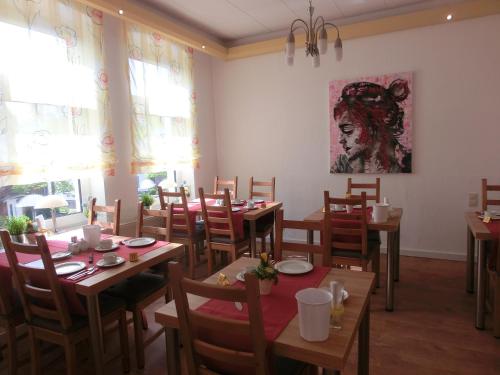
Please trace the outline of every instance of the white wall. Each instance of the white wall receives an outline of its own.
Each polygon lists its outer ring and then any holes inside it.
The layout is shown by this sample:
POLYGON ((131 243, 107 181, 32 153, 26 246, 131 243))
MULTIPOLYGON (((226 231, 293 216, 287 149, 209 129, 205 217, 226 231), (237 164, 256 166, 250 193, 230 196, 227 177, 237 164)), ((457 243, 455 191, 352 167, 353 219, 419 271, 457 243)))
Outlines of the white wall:
MULTIPOLYGON (((277 198, 283 201, 286 217, 301 218, 322 205, 322 190, 327 189, 344 195, 348 175, 329 175, 328 84, 330 80, 408 71, 414 71, 413 173, 409 175, 382 175, 382 195, 387 196, 394 206, 404 207, 401 244, 402 252, 419 255, 463 259, 466 247, 464 214, 467 192, 480 192, 480 177, 488 177, 500 183, 500 42, 500 15, 416 29, 348 41, 344 41, 344 60, 340 63, 335 62, 332 44, 319 69, 312 68, 310 59, 306 59, 301 48, 297 48, 294 68, 286 66, 282 54, 272 54, 227 62, 214 60, 213 78, 217 143, 217 172, 224 176, 238 175, 242 180, 240 195, 247 195, 247 178, 252 175, 263 178, 277 176, 277 198)), ((366 180, 375 176, 357 176, 366 180)))

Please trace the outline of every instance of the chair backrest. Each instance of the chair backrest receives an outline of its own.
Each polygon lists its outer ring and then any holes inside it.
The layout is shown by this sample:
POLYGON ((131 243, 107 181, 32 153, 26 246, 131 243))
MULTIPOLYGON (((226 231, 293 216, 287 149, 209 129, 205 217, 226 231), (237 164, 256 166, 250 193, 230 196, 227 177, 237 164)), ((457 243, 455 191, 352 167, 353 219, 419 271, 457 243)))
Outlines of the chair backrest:
POLYGON ((330 244, 330 253, 333 251, 357 251, 366 256, 368 251, 367 240, 367 220, 366 193, 362 191, 361 197, 347 198, 334 198, 330 197, 329 192, 325 190, 324 195, 325 217, 324 215, 325 225, 325 229, 324 240, 326 244, 330 244), (345 212, 336 212, 331 210, 331 205, 361 205, 361 209, 349 214, 345 212))
POLYGON ((153 210, 149 209, 144 209, 144 206, 142 202, 138 202, 138 209, 136 227, 136 236, 141 238, 144 234, 153 235, 157 240, 160 235, 164 241, 171 241, 172 224, 173 204, 171 203, 166 206, 166 209, 153 210), (161 226, 151 225, 158 222, 154 220, 157 220, 161 222, 161 226), (151 222, 144 222, 146 218, 151 218, 151 222))
POLYGON ((96 198, 91 198, 89 201, 89 214, 88 223, 100 225, 102 228, 111 230, 113 235, 119 235, 120 231, 120 220, 121 200, 119 199, 115 200, 114 206, 104 206, 96 205, 96 198), (111 222, 104 222, 97 220, 97 213, 113 214, 113 218, 111 222))
POLYGON ((253 199, 256 197, 262 197, 271 201, 275 201, 275 177, 272 177, 271 181, 255 181, 252 175, 249 181, 249 199, 253 199), (270 188, 270 191, 255 191, 254 188, 257 187, 270 188))
POLYGON ((230 193, 232 199, 237 199, 238 181, 238 177, 236 176, 231 180, 223 180, 218 177, 220 176, 216 176, 214 180, 214 191, 213 189, 214 194, 221 194, 223 193, 225 188, 229 189, 230 193))
POLYGON ((201 204, 203 219, 205 223, 206 238, 209 243, 214 236, 221 237, 228 237, 231 241, 235 241, 237 239, 232 213, 231 199, 229 189, 225 188, 223 194, 205 194, 203 188, 199 188, 199 196, 201 204), (211 199, 220 200, 223 202, 221 206, 206 205, 206 199, 211 199))
POLYGON ((173 204, 172 217, 172 229, 175 234, 179 232, 186 233, 191 238, 194 234, 195 230, 192 223, 190 219, 187 198, 186 193, 184 187, 180 187, 178 192, 167 192, 163 191, 159 185, 158 187, 158 191, 161 207, 162 209, 166 209, 172 197, 176 201, 170 204, 173 204))
POLYGON ((367 193, 366 198, 369 201, 375 201, 375 203, 380 203, 380 178, 377 177, 375 183, 356 183, 352 182, 352 178, 348 178, 347 193, 353 198, 359 198, 361 195, 353 193, 353 189, 357 190, 361 189, 367 193))
POLYGON ((485 211, 488 209, 488 206, 500 206, 500 199, 492 199, 488 198, 488 192, 494 192, 492 191, 500 192, 500 185, 488 185, 487 180, 488 179, 484 178, 482 180, 482 210, 485 211))
POLYGON ((266 357, 266 347, 258 281, 255 275, 245 274, 245 289, 228 286, 221 286, 192 280, 183 277, 183 272, 181 264, 170 262, 169 268, 179 324, 181 339, 186 357, 188 375, 217 372, 222 373, 247 373, 263 375, 269 373, 268 363, 266 357), (248 320, 242 320, 228 319, 190 309, 187 294, 189 294, 211 299, 233 302, 246 303, 248 307, 248 320), (227 333, 239 338, 239 340, 232 340, 228 338, 227 333), (204 335, 203 332, 215 332, 220 334, 212 335, 204 335))
POLYGON ((14 277, 14 281, 24 309, 26 320, 30 322, 37 317, 56 321, 60 323, 64 330, 71 327, 72 321, 66 301, 64 297, 61 285, 58 279, 45 236, 41 235, 36 236, 36 245, 30 245, 12 242, 9 233, 4 230, 0 230, 0 235, 5 248, 6 254, 14 277), (35 255, 41 256, 42 263, 44 268, 42 269, 30 267, 22 263, 18 259, 18 254, 35 255))
POLYGON ((288 242, 284 240, 284 236, 285 230, 318 231, 323 235, 325 222, 324 220, 320 222, 314 222, 291 220, 284 220, 284 210, 279 210, 276 214, 276 231, 275 254, 275 258, 277 261, 281 261, 283 256, 284 251, 301 253, 306 254, 321 254, 323 257, 323 264, 331 267, 330 253, 324 243, 319 245, 300 242, 288 242))

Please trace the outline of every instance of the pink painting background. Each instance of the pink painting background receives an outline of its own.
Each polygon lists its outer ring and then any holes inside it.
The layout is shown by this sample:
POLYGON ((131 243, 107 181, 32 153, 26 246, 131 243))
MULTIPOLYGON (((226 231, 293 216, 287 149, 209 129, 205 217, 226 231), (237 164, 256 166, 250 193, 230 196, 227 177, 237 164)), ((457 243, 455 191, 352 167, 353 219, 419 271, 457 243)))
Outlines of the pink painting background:
POLYGON ((403 79, 407 81, 410 92, 407 98, 399 104, 404 111, 404 132, 399 139, 400 143, 410 152, 412 151, 412 105, 413 101, 412 72, 404 72, 375 76, 363 77, 354 79, 334 80, 329 83, 329 107, 330 129, 330 166, 332 166, 339 155, 344 154, 344 150, 338 141, 339 137, 339 130, 333 116, 333 112, 335 105, 340 97, 343 89, 347 85, 356 82, 369 82, 381 85, 386 88, 396 79, 403 79))

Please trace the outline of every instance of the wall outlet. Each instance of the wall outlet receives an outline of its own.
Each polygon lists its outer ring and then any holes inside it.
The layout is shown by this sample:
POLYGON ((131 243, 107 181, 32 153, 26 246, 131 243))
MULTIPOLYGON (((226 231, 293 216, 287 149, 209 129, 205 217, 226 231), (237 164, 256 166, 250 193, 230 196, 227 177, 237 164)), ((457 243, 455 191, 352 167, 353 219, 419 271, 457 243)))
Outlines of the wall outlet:
POLYGON ((473 208, 477 207, 478 205, 478 193, 474 192, 469 192, 468 195, 468 207, 473 208))

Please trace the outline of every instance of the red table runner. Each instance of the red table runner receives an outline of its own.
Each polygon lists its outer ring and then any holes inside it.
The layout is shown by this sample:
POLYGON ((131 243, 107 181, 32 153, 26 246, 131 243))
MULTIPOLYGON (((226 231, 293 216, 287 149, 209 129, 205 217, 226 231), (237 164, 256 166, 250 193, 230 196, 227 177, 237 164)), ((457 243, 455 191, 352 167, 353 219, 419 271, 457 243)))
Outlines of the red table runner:
POLYGON ((496 235, 500 235, 500 220, 493 220, 489 222, 491 223, 484 223, 487 228, 490 232, 491 233, 496 235))
MULTIPOLYGON (((295 294, 300 290, 311 287, 318 287, 321 282, 331 270, 331 268, 325 267, 314 267, 314 270, 304 275, 297 276, 279 275, 279 281, 277 285, 273 285, 271 294, 260 297, 266 339, 271 342, 275 340, 297 313, 298 309, 295 294)), ((242 311, 237 310, 234 303, 225 301, 215 300, 210 300, 197 308, 196 311, 219 316, 225 318, 241 320, 248 320, 248 308, 245 303, 242 311)), ((233 286, 244 288, 244 283, 238 281, 233 286)))
MULTIPOLYGON (((66 279, 68 275, 59 277, 62 287, 63 292, 65 296, 71 312, 80 315, 86 315, 87 313, 80 296, 76 293, 76 283, 86 279, 92 277, 106 269, 98 267, 97 271, 90 275, 81 278, 76 281, 66 279)), ((0 278, 1 288, 6 287, 8 291, 13 291, 12 280, 12 276, 9 264, 5 253, 0 253, 0 278)), ((168 242, 158 241, 151 246, 139 248, 129 248, 121 244, 118 249, 114 250, 118 256, 124 257, 127 262, 130 252, 137 252, 140 256, 168 244, 168 242)), ((51 253, 67 250, 68 244, 66 241, 54 240, 48 240, 49 249, 51 253)), ((84 262, 88 265, 89 256, 92 252, 89 250, 78 254, 57 263, 68 261, 80 261, 84 262)), ((18 254, 18 260, 22 263, 29 263, 40 259, 40 256, 32 255, 18 254)), ((103 259, 103 253, 92 251, 94 255, 94 266, 98 260, 103 259)), ((111 235, 102 235, 101 238, 103 239, 111 237, 111 235)))

